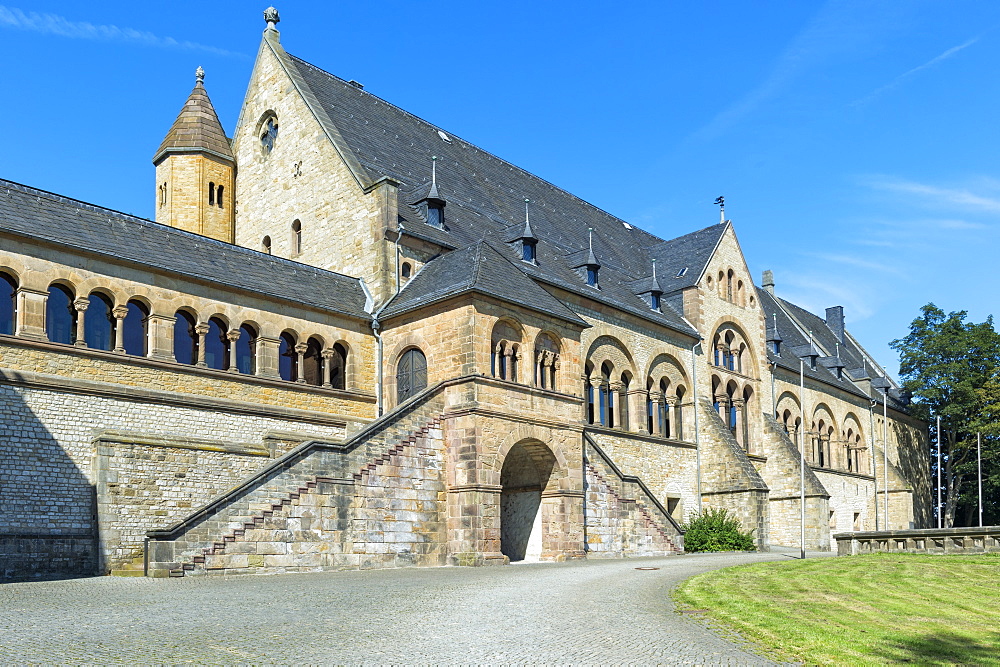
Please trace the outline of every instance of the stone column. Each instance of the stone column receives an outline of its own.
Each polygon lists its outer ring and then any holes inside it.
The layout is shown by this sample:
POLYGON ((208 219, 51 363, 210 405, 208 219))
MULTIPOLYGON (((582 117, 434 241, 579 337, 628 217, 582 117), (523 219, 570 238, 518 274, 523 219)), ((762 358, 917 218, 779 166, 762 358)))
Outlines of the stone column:
POLYGON ((609 415, 609 421, 608 426, 615 428, 622 428, 622 401, 624 385, 619 382, 611 382, 609 385, 608 399, 609 415))
POLYGON ((651 393, 651 397, 653 405, 653 411, 654 415, 653 422, 653 435, 663 437, 664 431, 664 408, 666 400, 664 393, 657 391, 651 393))
POLYGON ((504 354, 504 341, 498 341, 493 351, 493 361, 491 369, 491 376, 498 378, 502 377, 503 361, 502 361, 504 354))
POLYGON ((279 368, 279 362, 280 340, 277 338, 272 338, 259 335, 256 340, 255 358, 256 374, 259 377, 275 379, 280 379, 279 368))
MULTIPOLYGON (((324 363, 323 368, 322 386, 326 388, 332 388, 332 359, 334 355, 334 350, 327 348, 322 350, 321 354, 324 363)), ((345 375, 346 376, 346 369, 344 369, 345 375)), ((346 386, 346 377, 345 378, 345 388, 346 386)))
POLYGON ((124 331, 123 322, 128 313, 128 306, 118 306, 113 309, 112 313, 116 321, 115 328, 115 339, 113 352, 121 354, 125 354, 125 349, 123 343, 124 331))
POLYGON ((579 377, 583 384, 582 393, 582 421, 586 424, 588 421, 588 408, 587 389, 590 385, 590 378, 586 374, 579 377))
POLYGON ((550 366, 550 376, 549 389, 555 390, 559 390, 559 386, 557 383, 557 379, 559 375, 559 371, 561 367, 561 363, 558 354, 552 354, 551 357, 552 360, 550 366))
POLYGON ((664 414, 670 426, 670 432, 668 437, 672 439, 678 439, 677 429, 676 408, 678 404, 678 400, 676 396, 665 396, 665 404, 664 414))
POLYGON ((594 399, 594 424, 601 424, 600 414, 601 392, 604 383, 603 378, 599 375, 597 375, 588 379, 592 388, 594 399))
POLYGON ((646 401, 647 391, 640 389, 633 389, 628 391, 626 400, 628 400, 630 405, 630 431, 638 433, 648 433, 646 409, 646 401))
POLYGON ((48 292, 20 287, 16 293, 17 307, 15 328, 14 332, 16 336, 30 339, 43 341, 47 340, 45 316, 48 292))
POLYGON ((514 360, 515 358, 513 349, 505 345, 502 354, 505 360, 504 365, 505 372, 503 374, 502 379, 508 380, 512 380, 514 375, 514 360))
POLYGON ((723 368, 726 367, 725 358, 725 346, 722 342, 716 345, 717 355, 718 360, 717 367, 723 368))
POLYGON ((714 398, 716 403, 718 404, 718 410, 719 414, 727 428, 729 427, 729 398, 728 394, 716 394, 714 398))
POLYGON ((150 358, 174 361, 173 347, 173 334, 176 318, 172 316, 165 316, 152 314, 146 318, 147 330, 147 356, 150 358))
POLYGON ((210 329, 209 325, 206 323, 198 323, 195 327, 195 331, 198 336, 198 357, 196 365, 199 367, 207 367, 206 358, 206 336, 210 329))
POLYGON ((74 345, 80 347, 86 347, 87 345, 85 338, 85 313, 89 305, 89 300, 85 298, 78 298, 72 303, 77 312, 77 319, 74 345))
POLYGON ((226 336, 229 343, 229 358, 228 371, 234 373, 240 373, 237 361, 237 342, 241 335, 241 329, 232 329, 227 332, 226 336))
POLYGON ((304 343, 298 343, 294 349, 297 355, 297 360, 296 383, 302 384, 306 383, 304 369, 304 355, 308 349, 308 345, 304 343))

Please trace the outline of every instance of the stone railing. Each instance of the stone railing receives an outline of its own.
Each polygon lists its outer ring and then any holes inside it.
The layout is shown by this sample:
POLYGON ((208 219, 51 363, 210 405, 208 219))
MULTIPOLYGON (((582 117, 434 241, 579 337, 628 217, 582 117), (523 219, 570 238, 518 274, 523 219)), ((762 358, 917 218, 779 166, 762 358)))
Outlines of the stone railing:
POLYGON ((841 533, 833 536, 837 543, 838 555, 854 555, 877 552, 904 553, 954 554, 967 553, 1000 553, 1000 526, 989 526, 978 528, 925 529, 841 533))

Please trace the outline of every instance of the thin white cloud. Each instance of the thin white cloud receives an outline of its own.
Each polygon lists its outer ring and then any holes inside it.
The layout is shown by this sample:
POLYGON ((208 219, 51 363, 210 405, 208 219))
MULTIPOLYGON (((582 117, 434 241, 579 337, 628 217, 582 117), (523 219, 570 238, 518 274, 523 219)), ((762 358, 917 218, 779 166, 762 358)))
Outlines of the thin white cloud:
POLYGON ((0 5, 0 27, 10 28, 76 39, 126 42, 164 48, 172 48, 201 51, 227 57, 245 57, 247 55, 189 41, 182 41, 166 36, 157 35, 152 33, 114 25, 96 25, 88 22, 72 21, 62 16, 46 13, 26 12, 18 8, 0 5))
POLYGON ((884 176, 862 177, 862 182, 869 187, 879 191, 913 195, 926 204, 940 207, 961 208, 993 213, 1000 212, 1000 198, 975 193, 967 188, 956 188, 944 187, 884 176))
POLYGON ((872 271, 901 276, 906 274, 898 268, 881 261, 871 260, 854 255, 834 254, 827 254, 807 253, 807 255, 823 261, 840 264, 872 271))
POLYGON ((797 274, 791 274, 782 278, 783 298, 803 307, 811 312, 819 314, 824 312, 825 308, 834 305, 843 305, 853 321, 860 321, 872 316, 876 312, 873 303, 879 300, 877 294, 879 289, 877 281, 868 280, 851 284, 842 280, 836 281, 829 275, 820 276, 797 274))
POLYGON ((926 62, 905 72, 886 84, 882 86, 863 98, 853 102, 848 106, 861 106, 869 102, 883 93, 896 87, 906 80, 920 72, 932 67, 943 61, 952 57, 961 51, 978 42, 981 36, 977 36, 959 45, 950 48, 926 62))

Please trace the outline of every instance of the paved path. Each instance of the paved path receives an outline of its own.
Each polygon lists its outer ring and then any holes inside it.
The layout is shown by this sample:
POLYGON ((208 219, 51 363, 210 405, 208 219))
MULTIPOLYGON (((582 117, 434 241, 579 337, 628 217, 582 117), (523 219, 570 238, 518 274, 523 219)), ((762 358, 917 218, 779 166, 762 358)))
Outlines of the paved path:
POLYGON ((430 568, 245 577, 193 577, 181 579, 99 578, 0 585, 0 663, 160 663, 465 664, 486 663, 623 664, 770 664, 765 660, 717 637, 693 618, 675 613, 667 592, 679 581, 701 572, 739 563, 788 559, 786 553, 726 555, 718 554, 556 564, 528 564, 488 568, 430 568))

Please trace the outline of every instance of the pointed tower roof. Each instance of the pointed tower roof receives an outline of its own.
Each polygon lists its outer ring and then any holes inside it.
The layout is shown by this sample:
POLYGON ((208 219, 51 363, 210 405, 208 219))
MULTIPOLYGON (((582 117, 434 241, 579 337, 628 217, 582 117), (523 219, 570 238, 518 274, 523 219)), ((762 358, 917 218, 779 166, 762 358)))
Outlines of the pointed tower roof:
POLYGON ((204 72, 200 66, 196 73, 196 84, 186 102, 160 146, 153 159, 155 165, 170 153, 207 153, 231 162, 235 161, 230 144, 203 84, 204 72))

